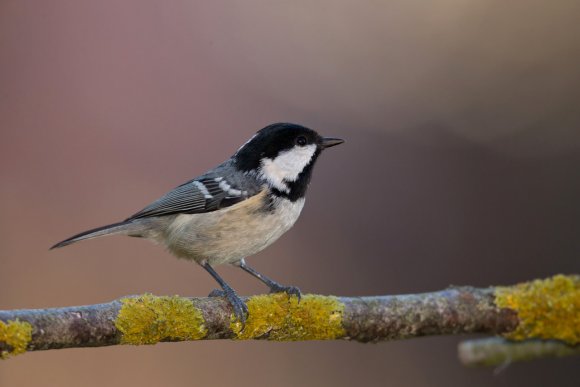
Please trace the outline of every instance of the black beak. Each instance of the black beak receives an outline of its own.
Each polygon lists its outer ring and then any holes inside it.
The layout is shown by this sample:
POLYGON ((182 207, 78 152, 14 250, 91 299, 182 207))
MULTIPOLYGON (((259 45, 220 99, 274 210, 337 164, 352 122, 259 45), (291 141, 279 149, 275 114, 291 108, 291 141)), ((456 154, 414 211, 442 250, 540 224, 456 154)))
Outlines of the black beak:
POLYGON ((323 137, 321 145, 322 149, 324 149, 338 145, 343 143, 344 141, 343 139, 335 138, 323 137))

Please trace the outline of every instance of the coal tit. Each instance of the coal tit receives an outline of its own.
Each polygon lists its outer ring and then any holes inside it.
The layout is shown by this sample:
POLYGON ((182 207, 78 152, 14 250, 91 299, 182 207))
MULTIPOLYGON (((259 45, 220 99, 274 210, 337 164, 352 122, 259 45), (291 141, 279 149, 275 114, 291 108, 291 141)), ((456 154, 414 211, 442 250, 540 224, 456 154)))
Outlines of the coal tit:
POLYGON ((293 286, 283 286, 256 271, 245 263, 245 258, 266 248, 292 227, 301 213, 314 164, 322 150, 343 143, 342 139, 321 137, 317 132, 303 126, 287 123, 276 123, 261 129, 230 158, 215 168, 198 177, 179 186, 145 208, 123 221, 83 232, 56 244, 51 248, 58 248, 83 240, 117 234, 145 238, 163 245, 177 257, 195 261, 211 274, 221 287, 222 291, 215 291, 210 295, 226 297, 238 319, 244 322, 248 312, 247 307, 232 288, 220 277, 213 267, 220 264, 234 264, 268 285, 271 292, 283 292, 300 297, 300 290, 293 286))

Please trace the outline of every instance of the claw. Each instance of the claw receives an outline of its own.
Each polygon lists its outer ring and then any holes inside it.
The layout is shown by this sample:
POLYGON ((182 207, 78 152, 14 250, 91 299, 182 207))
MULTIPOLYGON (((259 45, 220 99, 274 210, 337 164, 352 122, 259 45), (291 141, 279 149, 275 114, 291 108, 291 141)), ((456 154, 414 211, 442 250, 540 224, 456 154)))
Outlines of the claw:
POLYGON ((219 283, 223 290, 215 290, 210 293, 209 297, 216 296, 221 296, 226 298, 231 306, 236 319, 240 321, 242 325, 242 330, 243 330, 248 313, 248 309, 245 303, 240 299, 236 293, 218 274, 207 262, 208 261, 203 261, 201 264, 204 269, 213 277, 219 283))
POLYGON ((236 319, 240 321, 242 325, 242 330, 245 325, 246 320, 249 313, 246 305, 242 299, 237 295, 233 289, 223 290, 218 289, 214 289, 207 297, 225 297, 231 306, 233 310, 234 315, 236 319))
POLYGON ((298 298, 298 302, 300 302, 301 298, 301 292, 299 288, 294 286, 289 286, 275 285, 270 288, 270 293, 285 293, 290 296, 295 296, 298 298))
POLYGON ((223 290, 219 289, 214 289, 209 293, 208 297, 225 297, 225 293, 223 290))
POLYGON ((248 309, 246 305, 238 295, 231 289, 224 291, 225 296, 232 307, 235 318, 240 321, 242 325, 242 330, 245 325, 246 319, 248 315, 248 309))

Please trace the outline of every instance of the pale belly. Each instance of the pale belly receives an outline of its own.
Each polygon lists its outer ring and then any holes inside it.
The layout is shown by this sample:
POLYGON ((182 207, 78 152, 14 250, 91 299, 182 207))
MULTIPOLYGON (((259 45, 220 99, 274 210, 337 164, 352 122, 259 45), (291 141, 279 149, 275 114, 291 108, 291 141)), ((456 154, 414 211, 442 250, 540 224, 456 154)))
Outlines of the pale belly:
POLYGON ((267 211, 263 210, 263 202, 267 198, 264 192, 231 207, 218 211, 199 214, 182 214, 175 217, 173 221, 168 224, 164 234, 163 242, 172 253, 181 258, 190 259, 200 262, 205 260, 212 265, 237 262, 262 250, 274 242, 294 225, 299 216, 304 204, 304 198, 292 203, 286 199, 277 198, 278 203, 275 210, 267 211))

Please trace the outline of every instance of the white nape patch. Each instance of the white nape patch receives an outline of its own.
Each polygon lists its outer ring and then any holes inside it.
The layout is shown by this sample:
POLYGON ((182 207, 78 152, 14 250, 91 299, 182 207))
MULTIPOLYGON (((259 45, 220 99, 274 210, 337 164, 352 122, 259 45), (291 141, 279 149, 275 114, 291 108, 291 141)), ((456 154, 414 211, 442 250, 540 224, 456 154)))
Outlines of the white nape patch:
POLYGON ((286 182, 292 182, 296 181, 299 175, 310 162, 316 151, 316 145, 313 144, 305 146, 295 146, 291 149, 279 153, 275 159, 265 158, 261 162, 261 174, 272 186, 281 191, 289 193, 289 189, 286 182))
POLYGON ((256 133, 248 140, 239 148, 238 149, 235 154, 234 156, 238 154, 237 153, 249 143, 259 134, 257 133, 256 133))
POLYGON ((199 189, 206 199, 212 199, 213 197, 209 192, 207 188, 206 188, 204 184, 198 181, 194 181, 193 184, 199 189))

